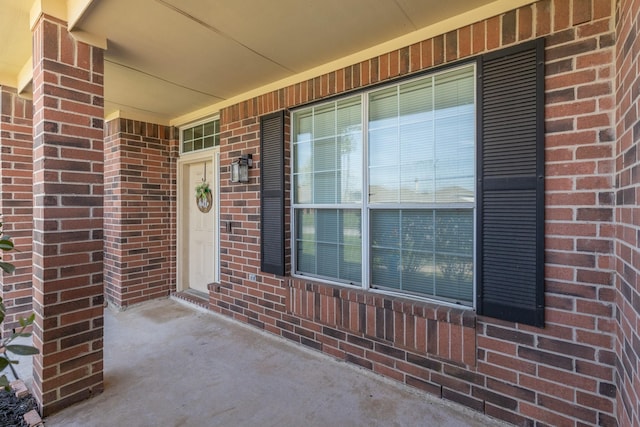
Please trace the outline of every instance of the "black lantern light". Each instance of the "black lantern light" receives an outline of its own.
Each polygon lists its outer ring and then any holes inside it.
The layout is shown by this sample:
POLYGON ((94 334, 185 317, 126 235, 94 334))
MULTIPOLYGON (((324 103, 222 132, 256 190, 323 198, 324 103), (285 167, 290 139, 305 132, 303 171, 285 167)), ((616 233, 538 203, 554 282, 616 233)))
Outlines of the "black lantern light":
POLYGON ((249 182, 249 174, 248 169, 252 168, 253 162, 252 158, 252 154, 244 154, 231 164, 231 182, 249 182))

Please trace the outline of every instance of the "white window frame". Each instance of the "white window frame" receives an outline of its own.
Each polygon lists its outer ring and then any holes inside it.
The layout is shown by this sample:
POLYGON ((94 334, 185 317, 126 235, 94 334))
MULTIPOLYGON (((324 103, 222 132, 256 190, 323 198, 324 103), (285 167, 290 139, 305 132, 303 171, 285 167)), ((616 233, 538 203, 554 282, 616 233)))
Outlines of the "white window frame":
MULTIPOLYGON (((478 197, 477 188, 474 184, 474 201, 464 205, 458 204, 414 203, 370 203, 368 195, 370 178, 369 173, 369 95, 379 90, 404 84, 445 73, 472 66, 474 77, 473 99, 475 111, 473 126, 475 130, 474 150, 474 183, 477 178, 477 161, 478 141, 477 122, 478 118, 477 79, 477 63, 473 61, 458 65, 446 67, 412 78, 397 80, 388 84, 376 86, 372 88, 362 90, 359 94, 361 98, 362 148, 362 201, 357 205, 350 203, 336 205, 328 204, 321 204, 321 208, 332 209, 359 209, 361 214, 362 237, 361 284, 355 284, 297 272, 297 222, 296 211, 304 208, 318 209, 319 204, 295 204, 294 153, 294 140, 295 132, 293 120, 291 124, 290 149, 292 162, 290 186, 291 202, 290 206, 291 266, 291 276, 300 279, 311 280, 322 283, 360 289, 374 293, 397 296, 405 298, 436 303, 466 309, 475 310, 477 302, 477 240, 476 235, 478 215, 477 203, 478 197), (473 243, 472 248, 473 260, 472 283, 472 298, 471 305, 464 305, 442 299, 432 296, 388 289, 379 289, 371 286, 371 280, 370 237, 371 233, 369 221, 372 208, 377 209, 409 210, 414 209, 424 210, 435 209, 473 209, 473 243)), ((356 96, 352 93, 312 105, 317 107, 356 96)), ((295 112, 309 108, 310 104, 293 110, 292 117, 295 112)))

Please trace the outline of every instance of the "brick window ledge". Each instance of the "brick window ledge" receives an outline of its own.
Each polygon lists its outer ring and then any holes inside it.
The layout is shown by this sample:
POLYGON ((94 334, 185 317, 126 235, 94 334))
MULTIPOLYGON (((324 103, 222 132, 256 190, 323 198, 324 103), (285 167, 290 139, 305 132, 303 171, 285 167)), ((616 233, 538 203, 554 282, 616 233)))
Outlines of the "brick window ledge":
MULTIPOLYGON (((389 346, 390 350, 401 349, 421 355, 443 360, 460 366, 476 366, 476 313, 472 310, 423 301, 412 300, 398 296, 378 294, 360 289, 349 288, 294 278, 285 281, 289 288, 287 311, 292 315, 353 335, 353 340, 362 339, 389 346)), ((330 329, 324 332, 330 334, 330 329)))

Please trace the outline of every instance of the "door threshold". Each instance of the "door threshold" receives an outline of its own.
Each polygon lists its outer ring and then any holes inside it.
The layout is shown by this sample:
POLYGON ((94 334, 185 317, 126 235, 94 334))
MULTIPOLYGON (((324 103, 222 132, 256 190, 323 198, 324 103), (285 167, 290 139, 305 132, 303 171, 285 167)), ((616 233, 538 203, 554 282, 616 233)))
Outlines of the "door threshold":
POLYGON ((208 294, 203 292, 192 289, 186 289, 186 290, 178 292, 174 294, 175 297, 196 305, 203 308, 209 309, 209 299, 208 294))

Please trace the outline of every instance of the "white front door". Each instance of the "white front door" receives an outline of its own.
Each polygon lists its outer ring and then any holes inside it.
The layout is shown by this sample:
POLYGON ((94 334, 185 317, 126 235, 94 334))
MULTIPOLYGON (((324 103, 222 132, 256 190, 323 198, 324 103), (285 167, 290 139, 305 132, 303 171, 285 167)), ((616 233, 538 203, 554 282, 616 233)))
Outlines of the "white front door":
POLYGON ((193 290, 208 294, 207 284, 215 282, 216 278, 217 255, 216 251, 217 245, 216 226, 217 202, 217 172, 212 156, 182 163, 182 173, 181 222, 180 226, 182 238, 179 247, 181 251, 178 258, 180 265, 180 278, 179 290, 193 290), (212 193, 212 208, 207 212, 201 211, 195 198, 195 188, 204 181, 208 183, 212 193))

